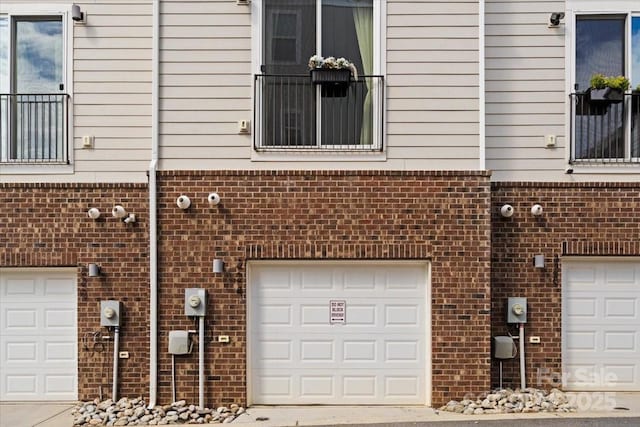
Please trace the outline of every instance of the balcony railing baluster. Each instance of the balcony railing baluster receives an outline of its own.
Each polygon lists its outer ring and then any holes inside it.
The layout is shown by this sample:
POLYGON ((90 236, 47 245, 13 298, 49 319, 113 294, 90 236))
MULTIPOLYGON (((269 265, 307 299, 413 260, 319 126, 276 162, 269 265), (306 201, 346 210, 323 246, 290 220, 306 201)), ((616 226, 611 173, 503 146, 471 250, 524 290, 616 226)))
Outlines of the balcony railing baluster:
POLYGON ((262 151, 383 151, 382 135, 384 80, 382 76, 361 76, 356 80, 352 79, 347 88, 317 85, 313 84, 309 75, 255 75, 254 120, 255 150, 262 151), (319 121, 317 117, 319 107, 321 112, 319 121), (320 134, 320 140, 316 137, 320 134))
POLYGON ((0 163, 37 164, 46 163, 65 164, 69 162, 68 111, 69 94, 0 94, 0 163))
POLYGON ((604 103, 591 101, 589 93, 570 93, 571 107, 571 163, 588 164, 633 163, 640 163, 640 93, 625 94, 625 99, 621 102, 604 103))

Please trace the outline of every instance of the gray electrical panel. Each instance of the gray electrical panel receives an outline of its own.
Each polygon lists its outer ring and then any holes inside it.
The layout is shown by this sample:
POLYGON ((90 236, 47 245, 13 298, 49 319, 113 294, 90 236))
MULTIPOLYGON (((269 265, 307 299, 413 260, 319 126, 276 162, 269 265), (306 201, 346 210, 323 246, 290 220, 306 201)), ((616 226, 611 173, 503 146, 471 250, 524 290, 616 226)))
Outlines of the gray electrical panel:
POLYGON ((507 304, 507 323, 527 323, 527 299, 520 297, 509 297, 507 304))
POLYGON ((494 357, 500 359, 510 359, 515 357, 515 348, 513 338, 508 336, 494 336, 494 357))
POLYGON ((170 354, 179 355, 188 354, 190 349, 189 348, 189 340, 188 331, 169 331, 169 343, 168 350, 170 354))
POLYGON ((113 327, 116 326, 121 326, 122 307, 122 303, 118 301, 110 300, 105 301, 101 301, 100 308, 100 322, 101 326, 113 327))
POLYGON ((198 317, 206 315, 206 290, 201 288, 186 288, 185 291, 185 315, 188 316, 198 316, 198 317))

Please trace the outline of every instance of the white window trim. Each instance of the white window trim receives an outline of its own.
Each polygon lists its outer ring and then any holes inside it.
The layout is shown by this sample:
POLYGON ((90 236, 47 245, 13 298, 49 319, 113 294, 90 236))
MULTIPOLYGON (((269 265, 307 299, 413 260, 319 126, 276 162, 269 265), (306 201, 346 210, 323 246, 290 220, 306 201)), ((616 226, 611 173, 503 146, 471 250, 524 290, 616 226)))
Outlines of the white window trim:
MULTIPOLYGON (((256 162, 266 161, 271 162, 353 162, 376 161, 387 161, 387 156, 386 131, 387 127, 386 116, 386 88, 383 83, 382 92, 384 110, 381 115, 374 109, 374 117, 382 116, 380 121, 374 120, 373 126, 383 126, 380 144, 384 143, 383 150, 370 152, 353 152, 346 150, 341 150, 334 152, 323 150, 301 152, 297 151, 255 151, 253 140, 256 136, 252 134, 251 153, 251 161, 256 162)), ((374 25, 373 46, 374 57, 373 74, 378 75, 386 75, 386 6, 387 0, 373 0, 373 20, 378 24, 374 25)), ((252 61, 252 74, 261 74, 262 56, 262 36, 263 30, 262 26, 263 0, 252 0, 250 7, 251 11, 252 61)), ((251 90, 251 105, 255 106, 255 91, 251 90)))
POLYGON ((72 4, 8 3, 0 2, 0 15, 9 17, 10 23, 13 16, 61 16, 63 25, 63 53, 64 57, 63 68, 65 91, 70 97, 68 101, 68 152, 69 164, 49 164, 45 163, 39 164, 2 163, 0 170, 0 175, 28 174, 32 175, 45 174, 72 174, 74 170, 74 155, 73 82, 73 22, 70 17, 72 4))
MULTIPOLYGON (((575 36, 576 16, 581 15, 615 15, 640 16, 640 6, 637 0, 612 0, 605 2, 598 0, 567 0, 567 5, 565 27, 565 51, 569 54, 565 54, 565 69, 567 74, 565 80, 565 92, 567 96, 574 91, 576 68, 575 36)), ((565 147, 565 157, 567 164, 567 170, 571 170, 573 174, 630 175, 640 173, 640 164, 635 163, 585 164, 578 163, 570 164, 571 154, 571 146, 574 142, 571 127, 571 107, 568 100, 565 106, 565 134, 570 142, 565 147)), ((626 53, 625 74, 629 75, 630 67, 631 45, 627 42, 626 53)), ((628 19, 626 25, 627 40, 631 30, 631 23, 628 19)))

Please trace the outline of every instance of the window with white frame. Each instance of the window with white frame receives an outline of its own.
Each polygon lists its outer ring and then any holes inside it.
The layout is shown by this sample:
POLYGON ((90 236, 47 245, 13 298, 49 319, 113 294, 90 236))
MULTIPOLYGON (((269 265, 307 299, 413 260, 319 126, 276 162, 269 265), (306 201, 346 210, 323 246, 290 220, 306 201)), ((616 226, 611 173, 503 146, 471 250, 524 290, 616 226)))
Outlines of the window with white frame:
POLYGON ((255 98, 256 106, 256 150, 380 150, 382 146, 382 104, 383 78, 374 74, 379 68, 380 54, 373 49, 380 31, 376 18, 381 2, 377 0, 261 0, 261 74, 256 76, 255 98), (314 55, 347 59, 356 67, 347 83, 313 83, 310 76, 309 59, 314 55))
POLYGON ((0 163, 68 163, 68 101, 66 71, 66 33, 64 13, 37 9, 24 8, 0 14, 0 163))
POLYGON ((577 163, 635 163, 640 161, 640 14, 627 11, 614 13, 589 12, 575 14, 574 61, 573 87, 575 91, 572 95, 572 145, 571 161, 577 163), (630 88, 624 92, 605 89, 604 95, 592 88, 590 82, 595 73, 609 77, 622 75, 630 80, 630 88))

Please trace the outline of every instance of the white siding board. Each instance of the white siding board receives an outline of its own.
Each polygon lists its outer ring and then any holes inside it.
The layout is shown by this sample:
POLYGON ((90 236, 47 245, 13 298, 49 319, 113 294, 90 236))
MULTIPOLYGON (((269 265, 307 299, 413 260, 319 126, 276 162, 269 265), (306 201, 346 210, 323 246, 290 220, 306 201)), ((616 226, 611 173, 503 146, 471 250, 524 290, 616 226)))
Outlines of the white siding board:
POLYGON ((397 27, 425 27, 442 26, 448 24, 455 26, 466 26, 477 27, 478 23, 478 17, 474 14, 460 14, 447 18, 446 16, 440 15, 416 15, 412 14, 404 15, 392 15, 392 4, 388 1, 387 18, 388 28, 397 27))
POLYGON ((433 38, 417 39, 408 41, 407 39, 389 39, 387 42, 387 48, 390 50, 414 50, 421 47, 424 50, 441 50, 445 51, 450 50, 470 50, 477 51, 478 47, 478 39, 455 39, 433 38))
POLYGON ((397 114, 403 111, 421 110, 426 111, 478 111, 479 107, 479 100, 477 99, 460 98, 440 99, 421 99, 399 98, 390 98, 387 102, 387 106, 390 114, 392 113, 397 114))
POLYGON ((75 71, 74 76, 75 82, 94 82, 98 83, 103 82, 121 82, 125 80, 131 82, 140 82, 151 83, 151 74, 147 71, 137 71, 133 70, 123 71, 84 71, 75 71))
POLYGON ((206 99, 208 98, 229 99, 240 98, 251 99, 253 89, 250 85, 249 79, 246 80, 247 86, 230 86, 208 87, 190 87, 186 86, 182 87, 176 86, 162 86, 160 89, 160 93, 161 99, 168 98, 185 98, 183 99, 196 98, 206 99))
MULTIPOLYGON (((521 136, 517 138, 507 137, 501 137, 495 136, 487 141, 487 148, 528 148, 545 147, 546 142, 543 136, 533 136, 529 137, 525 136, 521 136)), ((557 138, 556 147, 548 150, 554 150, 563 149, 566 144, 566 139, 563 137, 557 138)))
POLYGON ((186 50, 188 49, 171 50, 163 49, 160 53, 160 60, 164 62, 178 62, 183 63, 187 58, 189 62, 222 62, 241 62, 245 63, 251 60, 251 52, 248 50, 234 50, 230 51, 224 50, 186 50))
POLYGON ((249 38, 250 36, 247 30, 247 25, 243 25, 235 26, 227 25, 223 27, 219 26, 162 26, 160 30, 161 45, 174 48, 180 39, 187 39, 191 43, 205 43, 207 39, 240 38, 249 38))
MULTIPOLYGON (((183 26, 187 27, 192 26, 235 26, 242 25, 251 26, 251 18, 249 13, 203 14, 193 13, 195 14, 161 14, 160 19, 160 24, 163 26, 183 26)), ((235 11, 243 10, 236 6, 235 11)), ((189 2, 184 1, 185 5, 189 2)))
POLYGON ((146 49, 151 47, 151 38, 147 37, 132 37, 103 37, 83 38, 79 38, 74 44, 75 49, 146 49))
POLYGON ((388 16, 401 15, 431 15, 429 16, 445 15, 450 19, 455 17, 455 15, 462 14, 478 13, 478 1, 454 2, 413 1, 401 1, 399 2, 390 2, 388 12, 388 16))
POLYGON ((450 63, 419 63, 415 61, 408 61, 406 62, 389 62, 387 66, 387 70, 390 75, 400 75, 415 74, 418 70, 420 75, 429 75, 433 74, 448 75, 469 75, 477 77, 478 63, 470 62, 461 62, 452 67, 450 63), (411 65, 415 63, 415 67, 411 65), (419 68, 417 70, 413 68, 419 68))
POLYGON ((163 74, 160 80, 162 86, 184 87, 193 86, 205 87, 226 86, 239 86, 247 82, 247 79, 252 77, 247 73, 242 74, 195 74, 186 76, 181 74, 163 74))
POLYGON ((93 59, 89 60, 74 60, 74 68, 75 72, 82 71, 151 71, 151 62, 148 60, 139 60, 135 59, 123 60, 98 60, 93 59))
POLYGON ((449 85, 447 86, 417 86, 411 87, 400 84, 396 86, 388 86, 386 91, 388 99, 399 99, 403 98, 418 99, 433 99, 444 98, 473 99, 477 98, 478 88, 474 85, 465 87, 449 85))
POLYGON ((74 49, 74 59, 77 60, 138 60, 142 59, 147 60, 151 59, 151 49, 74 49))
POLYGON ((477 21, 474 25, 464 26, 460 25, 448 26, 435 26, 413 27, 393 27, 388 30, 387 35, 388 38, 411 39, 438 38, 443 38, 452 39, 461 38, 465 39, 478 37, 478 32, 477 21))
MULTIPOLYGON (((95 93, 116 94, 121 93, 125 94, 138 93, 144 93, 149 95, 151 91, 151 84, 147 82, 127 82, 118 81, 114 82, 103 82, 98 85, 93 82, 76 82, 74 85, 74 91, 79 94, 86 93, 90 93, 97 94, 95 93)), ((149 98, 147 97, 147 103, 149 98)))
POLYGON ((420 67, 427 67, 439 63, 445 63, 448 65, 451 63, 458 63, 462 62, 477 63, 479 59, 478 51, 472 50, 445 51, 439 50, 396 50, 387 52, 387 63, 399 62, 420 64, 420 67))
POLYGON ((487 137, 501 136, 502 137, 519 137, 523 136, 530 137, 541 137, 548 134, 553 134, 561 137, 564 133, 564 123, 561 125, 531 125, 509 126, 486 126, 486 133, 487 137))
POLYGON ((165 98, 160 101, 160 111, 205 110, 213 111, 220 110, 251 111, 252 107, 250 100, 243 98, 221 99, 219 98, 187 99, 165 98))
POLYGON ((389 123, 441 123, 445 117, 448 123, 469 123, 474 121, 477 117, 477 111, 470 110, 464 111, 440 111, 418 110, 413 111, 409 110, 402 111, 389 111, 387 115, 387 119, 389 123))

